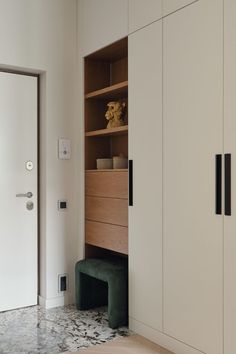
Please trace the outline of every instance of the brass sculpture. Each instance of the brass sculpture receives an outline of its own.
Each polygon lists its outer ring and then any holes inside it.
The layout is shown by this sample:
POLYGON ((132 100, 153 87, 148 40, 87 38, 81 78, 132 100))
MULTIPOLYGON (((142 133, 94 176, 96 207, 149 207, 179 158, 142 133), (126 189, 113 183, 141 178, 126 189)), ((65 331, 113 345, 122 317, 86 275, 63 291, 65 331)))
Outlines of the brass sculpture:
POLYGON ((112 128, 122 126, 126 124, 122 118, 122 117, 124 114, 125 109, 126 105, 125 102, 115 101, 107 103, 107 107, 108 107, 105 117, 108 121, 107 128, 112 128))

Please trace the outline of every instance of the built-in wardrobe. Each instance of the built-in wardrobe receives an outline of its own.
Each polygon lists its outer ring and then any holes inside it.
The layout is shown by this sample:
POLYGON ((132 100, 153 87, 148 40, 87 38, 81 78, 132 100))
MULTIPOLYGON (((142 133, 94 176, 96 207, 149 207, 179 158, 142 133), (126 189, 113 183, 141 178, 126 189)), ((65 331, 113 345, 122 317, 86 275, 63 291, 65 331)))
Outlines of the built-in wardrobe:
POLYGON ((133 206, 129 207, 130 319, 131 328, 178 353, 235 354, 236 350, 236 218, 235 210, 236 194, 234 183, 236 176, 235 160, 236 150, 236 6, 233 0, 199 0, 129 35, 129 156, 133 161, 133 206))
POLYGON ((133 197, 129 207, 128 233, 129 281, 129 325, 131 329, 177 354, 236 354, 236 346, 236 165, 236 0, 79 0, 83 26, 82 42, 84 42, 84 57, 128 35, 128 119, 129 123, 128 140, 129 159, 133 162, 129 171, 129 195, 133 197), (115 6, 115 15, 111 8, 115 6))

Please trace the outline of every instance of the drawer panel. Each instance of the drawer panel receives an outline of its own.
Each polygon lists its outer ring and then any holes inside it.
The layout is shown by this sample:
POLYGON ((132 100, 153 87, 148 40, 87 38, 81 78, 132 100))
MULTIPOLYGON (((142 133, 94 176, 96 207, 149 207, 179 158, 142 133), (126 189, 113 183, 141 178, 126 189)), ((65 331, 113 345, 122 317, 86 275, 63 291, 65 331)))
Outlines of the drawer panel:
POLYGON ((85 191, 86 195, 91 196, 109 197, 116 198, 128 198, 128 171, 120 172, 115 172, 111 170, 111 172, 109 171, 103 172, 99 171, 91 172, 86 172, 85 179, 85 191))
POLYGON ((85 206, 85 218, 89 220, 98 221, 113 224, 124 226, 128 227, 128 201, 125 199, 102 198, 100 197, 88 197, 87 195, 85 206))
POLYGON ((86 221, 85 228, 86 226, 86 243, 95 246, 121 253, 128 254, 128 228, 126 227, 97 222, 91 221, 86 221))

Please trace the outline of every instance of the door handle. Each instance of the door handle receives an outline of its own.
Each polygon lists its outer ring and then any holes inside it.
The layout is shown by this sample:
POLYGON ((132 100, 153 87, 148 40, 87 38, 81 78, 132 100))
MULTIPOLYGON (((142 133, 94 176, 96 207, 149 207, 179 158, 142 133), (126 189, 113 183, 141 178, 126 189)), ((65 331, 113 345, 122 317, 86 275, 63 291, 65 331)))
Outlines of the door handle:
POLYGON ((16 197, 20 197, 31 198, 33 197, 33 193, 32 192, 28 192, 26 193, 22 193, 16 194, 16 197))
POLYGON ((215 157, 215 213, 219 215, 220 214, 222 213, 222 155, 218 154, 215 157))
POLYGON ((225 184, 225 191, 224 189, 225 197, 225 215, 230 216, 231 214, 231 154, 228 153, 224 155, 225 162, 224 160, 225 184))
POLYGON ((129 206, 133 206, 133 160, 129 160, 129 206))

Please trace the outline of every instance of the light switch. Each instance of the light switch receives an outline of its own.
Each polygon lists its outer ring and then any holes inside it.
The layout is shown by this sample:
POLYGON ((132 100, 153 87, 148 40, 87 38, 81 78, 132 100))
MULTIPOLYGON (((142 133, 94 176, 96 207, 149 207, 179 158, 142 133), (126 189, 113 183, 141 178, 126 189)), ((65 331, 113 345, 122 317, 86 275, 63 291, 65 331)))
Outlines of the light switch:
POLYGON ((59 159, 70 159, 71 155, 71 141, 68 139, 60 138, 62 139, 59 139, 58 145, 59 159))

